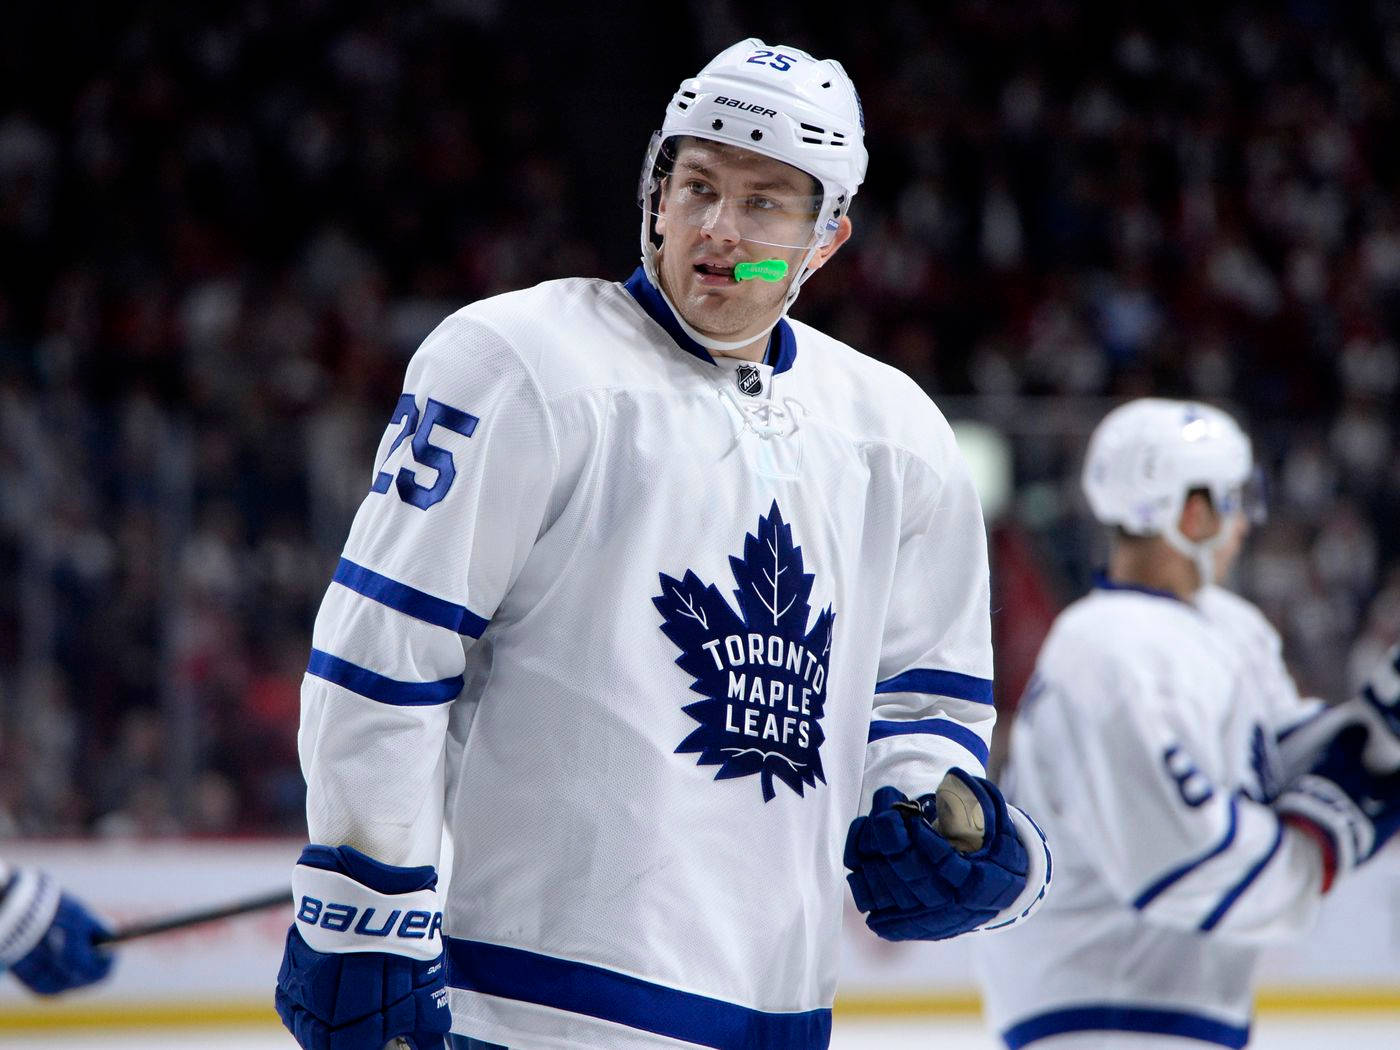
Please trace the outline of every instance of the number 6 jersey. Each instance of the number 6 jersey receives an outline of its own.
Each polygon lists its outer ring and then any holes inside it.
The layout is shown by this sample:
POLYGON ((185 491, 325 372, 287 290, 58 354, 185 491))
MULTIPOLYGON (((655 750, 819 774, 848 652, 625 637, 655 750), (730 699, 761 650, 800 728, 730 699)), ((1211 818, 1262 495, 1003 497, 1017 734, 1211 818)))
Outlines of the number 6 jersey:
POLYGON ((1322 865, 1315 845, 1284 825, 1269 805, 1290 776, 1275 741, 1319 708, 1301 700, 1282 662, 1278 635, 1254 606, 1218 586, 1201 589, 1193 600, 1106 583, 1062 612, 1048 635, 1014 726, 1005 783, 1008 796, 1035 813, 1055 851, 1056 887, 1034 921, 976 944, 988 1017, 1008 1047, 1157 1047, 1244 1046, 1248 1039, 1257 959, 1263 945, 1299 935, 1311 925, 1321 899, 1322 865))

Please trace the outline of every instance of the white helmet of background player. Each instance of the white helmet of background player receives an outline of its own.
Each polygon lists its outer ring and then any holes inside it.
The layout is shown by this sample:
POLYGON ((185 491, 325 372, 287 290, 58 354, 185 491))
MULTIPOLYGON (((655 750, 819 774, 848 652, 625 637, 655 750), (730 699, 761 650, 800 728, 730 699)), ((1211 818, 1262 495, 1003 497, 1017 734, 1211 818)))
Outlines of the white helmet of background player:
POLYGON ((1137 536, 1161 536, 1196 563, 1203 583, 1214 582, 1214 551, 1226 538, 1225 518, 1242 511, 1255 521, 1261 520, 1263 505, 1257 490, 1250 441, 1233 419, 1221 410, 1200 403, 1148 398, 1132 401, 1111 411, 1097 426, 1089 443, 1081 482, 1093 514, 1101 522, 1137 536), (1223 523, 1217 534, 1199 543, 1188 540, 1178 526, 1189 493, 1206 489, 1223 523))
POLYGON ((808 249, 789 286, 785 307, 790 306, 810 271, 805 267, 817 250, 831 239, 865 176, 868 155, 863 142, 864 118, 854 85, 838 61, 817 59, 798 49, 750 38, 723 50, 694 77, 683 81, 667 106, 663 126, 653 136, 643 164, 638 195, 643 214, 641 234, 642 259, 648 277, 660 288, 655 266, 658 243, 654 228, 660 184, 670 169, 676 141, 683 135, 739 147, 788 164, 816 179, 820 192, 813 200, 813 221, 810 238, 802 244, 785 244, 781 247, 808 249))

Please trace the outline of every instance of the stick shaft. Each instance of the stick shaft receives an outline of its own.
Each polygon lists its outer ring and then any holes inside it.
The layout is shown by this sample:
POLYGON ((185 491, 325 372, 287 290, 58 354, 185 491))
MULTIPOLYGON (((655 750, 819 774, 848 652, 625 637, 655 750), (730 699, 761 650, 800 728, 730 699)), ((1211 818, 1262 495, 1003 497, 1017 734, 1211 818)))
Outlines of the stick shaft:
POLYGON ((293 900, 290 888, 286 888, 222 905, 134 923, 116 930, 108 935, 95 937, 96 944, 116 944, 144 937, 170 932, 253 912, 279 907, 289 906, 293 900))

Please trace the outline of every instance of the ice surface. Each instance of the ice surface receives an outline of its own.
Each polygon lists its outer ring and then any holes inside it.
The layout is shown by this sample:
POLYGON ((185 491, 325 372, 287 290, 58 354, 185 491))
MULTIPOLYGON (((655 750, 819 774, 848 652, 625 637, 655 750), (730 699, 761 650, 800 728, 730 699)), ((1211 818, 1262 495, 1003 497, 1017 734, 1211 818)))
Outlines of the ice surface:
MULTIPOLYGON (((271 1028, 248 1028, 137 1031, 127 1030, 107 1034, 91 1031, 54 1031, 30 1035, 0 1031, 0 1045, 9 1050, 238 1050, 295 1050, 295 1043, 282 1031, 271 1028)), ((1347 1050, 1391 1050, 1400 1045, 1400 1014, 1357 1017, 1338 1015, 1300 1017, 1277 1013, 1258 1020, 1250 1050, 1311 1050, 1345 1046, 1347 1050)), ((980 1022, 965 1017, 947 1018, 929 1017, 895 1022, 837 1021, 830 1050, 998 1050, 998 1045, 982 1028, 980 1022)))

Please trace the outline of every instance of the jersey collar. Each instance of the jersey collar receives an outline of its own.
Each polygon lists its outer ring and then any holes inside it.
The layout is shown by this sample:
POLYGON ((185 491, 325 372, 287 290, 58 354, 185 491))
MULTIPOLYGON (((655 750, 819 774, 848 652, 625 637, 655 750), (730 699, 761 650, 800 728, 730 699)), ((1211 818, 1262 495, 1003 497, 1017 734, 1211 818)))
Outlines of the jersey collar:
POLYGON ((1162 598, 1190 606, 1191 603, 1171 592, 1142 585, 1117 582, 1109 578, 1105 570, 1100 570, 1094 573, 1093 584, 1094 589, 1109 591, 1124 591, 1138 593, 1154 597, 1162 598))
MULTIPOLYGON (((648 279, 643 268, 639 266, 625 283, 625 288, 649 317, 661 326, 681 349, 710 364, 716 363, 708 350, 689 336, 680 325, 662 294, 648 279)), ((772 331, 764 361, 772 365, 774 376, 791 368, 796 358, 796 338, 785 316, 779 319, 772 331)))

